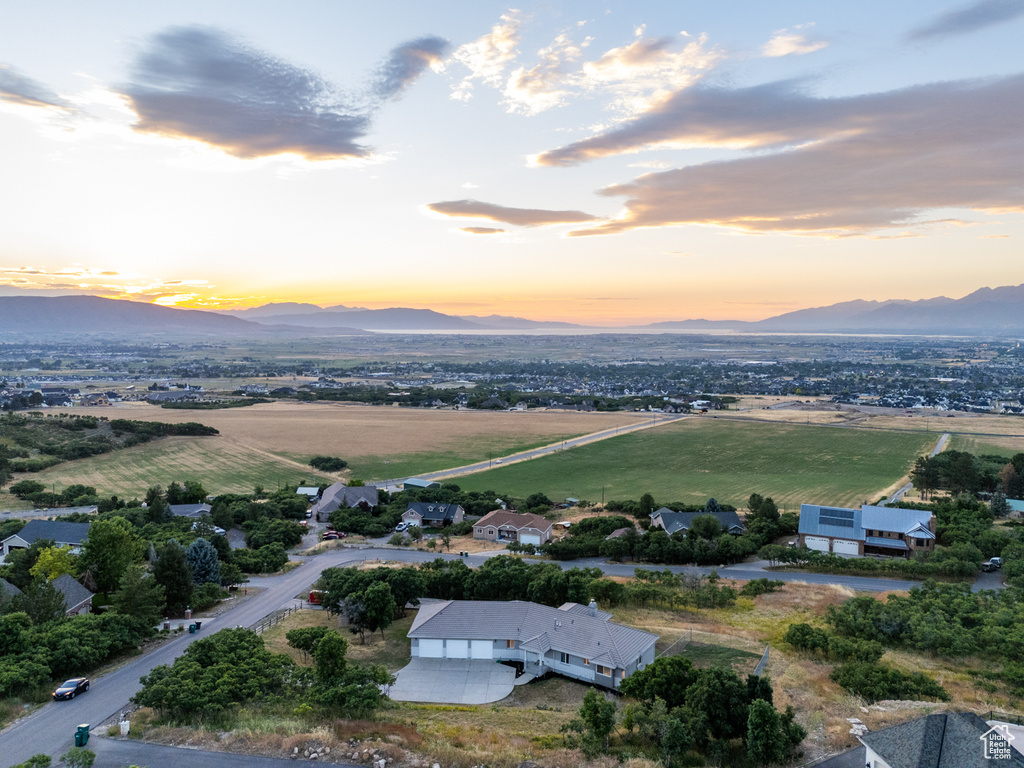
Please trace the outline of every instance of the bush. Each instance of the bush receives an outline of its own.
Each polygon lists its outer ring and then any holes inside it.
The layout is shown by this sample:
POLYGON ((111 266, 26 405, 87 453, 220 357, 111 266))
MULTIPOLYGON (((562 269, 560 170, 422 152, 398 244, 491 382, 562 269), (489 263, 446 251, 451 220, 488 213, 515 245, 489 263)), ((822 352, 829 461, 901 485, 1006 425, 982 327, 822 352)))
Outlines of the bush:
POLYGON ((784 582, 779 580, 770 580, 766 578, 760 578, 749 581, 740 591, 741 596, 755 597, 760 595, 777 591, 784 586, 784 582))
POLYGON ((310 466, 321 471, 334 473, 339 472, 348 466, 347 462, 337 457, 319 456, 315 456, 308 462, 310 466))
POLYGON ((888 699, 905 700, 932 699, 940 701, 950 701, 949 695, 943 687, 922 673, 916 672, 909 675, 886 666, 867 662, 850 662, 834 669, 829 678, 848 691, 863 698, 870 703, 888 699))
POLYGON ((192 592, 192 609, 196 611, 202 611, 210 608, 226 596, 226 595, 219 585, 211 582, 206 582, 192 592))

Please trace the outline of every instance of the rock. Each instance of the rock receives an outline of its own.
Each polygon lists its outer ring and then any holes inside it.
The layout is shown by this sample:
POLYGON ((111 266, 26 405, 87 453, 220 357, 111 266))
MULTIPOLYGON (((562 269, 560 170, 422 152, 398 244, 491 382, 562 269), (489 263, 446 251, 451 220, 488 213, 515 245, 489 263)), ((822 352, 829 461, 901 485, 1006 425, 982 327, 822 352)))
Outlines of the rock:
POLYGON ((436 763, 435 762, 432 766, 432 768, 441 768, 440 764, 436 763))
POLYGON ((314 760, 318 759, 319 755, 318 753, 314 752, 310 755, 310 760, 314 760))
POLYGON ((326 754, 330 754, 331 750, 332 749, 328 746, 325 746, 323 749, 326 754))
POLYGON ((299 749, 298 747, 294 747, 293 750, 293 755, 297 755, 299 751, 299 749))

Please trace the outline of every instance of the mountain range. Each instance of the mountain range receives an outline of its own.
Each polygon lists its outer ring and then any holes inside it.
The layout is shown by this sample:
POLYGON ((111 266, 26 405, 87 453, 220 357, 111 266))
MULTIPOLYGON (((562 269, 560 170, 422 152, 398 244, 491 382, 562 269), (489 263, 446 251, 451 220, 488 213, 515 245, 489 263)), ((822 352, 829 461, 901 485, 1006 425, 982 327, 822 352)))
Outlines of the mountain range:
POLYGON ((1024 334, 1024 285, 980 289, 960 299, 941 297, 923 300, 849 301, 828 306, 798 310, 759 321, 716 321, 697 319, 662 322, 627 328, 597 328, 561 322, 536 321, 512 316, 457 316, 426 309, 401 308, 373 309, 288 302, 235 311, 214 311, 179 309, 145 303, 86 296, 0 296, 0 327, 5 335, 50 337, 89 334, 129 336, 190 336, 361 335, 377 332, 563 332, 617 332, 730 331, 752 333, 856 333, 1019 336, 1024 334))

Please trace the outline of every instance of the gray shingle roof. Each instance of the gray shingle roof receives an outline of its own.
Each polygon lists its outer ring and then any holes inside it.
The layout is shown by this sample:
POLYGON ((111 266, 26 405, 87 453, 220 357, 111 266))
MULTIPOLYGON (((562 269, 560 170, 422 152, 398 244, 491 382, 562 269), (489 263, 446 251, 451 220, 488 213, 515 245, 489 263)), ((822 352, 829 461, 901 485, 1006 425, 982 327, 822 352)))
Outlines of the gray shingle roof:
POLYGON ((952 713, 929 715, 875 732, 869 732, 859 737, 864 744, 874 751, 893 768, 989 768, 997 764, 1005 768, 1021 768, 1024 764, 1024 756, 1012 749, 1010 759, 994 760, 985 758, 981 736, 990 731, 990 726, 975 713, 952 713))
POLYGON ((920 532, 919 538, 934 538, 929 529, 931 512, 927 511, 881 507, 865 505, 858 509, 849 509, 807 504, 801 504, 799 534, 827 536, 865 541, 867 530, 878 530, 906 534, 916 531, 920 532), (925 532, 921 532, 922 525, 925 532))
POLYGON ((25 541, 29 546, 37 540, 51 540, 59 544, 69 544, 80 545, 86 540, 90 524, 59 521, 37 520, 30 521, 15 535, 25 541))
POLYGON ((74 609, 92 597, 93 593, 83 586, 69 574, 64 574, 53 581, 53 586, 61 595, 64 601, 65 609, 67 611, 74 609))
POLYGON ((541 516, 531 513, 518 513, 505 510, 494 510, 473 524, 476 528, 491 525, 495 527, 509 527, 519 530, 533 528, 541 532, 548 531, 552 528, 552 523, 541 516))
POLYGON ((169 508, 173 515, 194 518, 198 518, 211 512, 211 505, 203 503, 198 503, 194 504, 183 504, 169 505, 169 508))
POLYGON ((424 520, 451 521, 455 519, 459 506, 455 503, 450 504, 419 502, 409 502, 407 507, 406 512, 415 512, 421 516, 424 520))
POLYGON ((379 489, 374 486, 367 486, 349 487, 339 481, 326 488, 320 500, 313 509, 313 514, 328 514, 344 506, 349 508, 357 506, 364 501, 370 506, 376 506, 379 501, 379 489))
POLYGON ((22 593, 22 591, 17 587, 4 579, 0 579, 0 604, 22 593))
POLYGON ((606 614, 593 617, 570 610, 555 608, 524 601, 460 601, 452 600, 439 607, 431 606, 418 614, 408 634, 409 638, 517 640, 524 649, 536 652, 559 651, 586 658, 593 662, 624 669, 658 640, 658 635, 611 622, 606 614))

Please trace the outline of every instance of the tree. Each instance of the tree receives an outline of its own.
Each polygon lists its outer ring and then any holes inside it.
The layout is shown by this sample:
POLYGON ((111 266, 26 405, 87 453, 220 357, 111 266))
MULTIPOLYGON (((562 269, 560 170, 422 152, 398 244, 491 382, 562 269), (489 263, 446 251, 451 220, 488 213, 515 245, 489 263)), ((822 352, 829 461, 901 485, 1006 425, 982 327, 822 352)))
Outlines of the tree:
POLYGON ((12 611, 26 613, 31 619, 33 624, 38 625, 60 620, 64 618, 66 610, 63 596, 56 590, 51 582, 44 578, 40 577, 35 579, 24 589, 23 593, 14 597, 11 604, 12 611))
POLYGON ((997 490, 992 496, 990 503, 990 509, 993 515, 997 518, 1006 518, 1010 513, 1010 507, 1006 497, 1002 492, 997 490))
POLYGON ((112 595, 112 606, 117 613, 136 617, 146 626, 156 626, 164 614, 165 598, 164 587, 139 564, 133 564, 127 569, 120 582, 119 589, 112 595))
POLYGON ((51 581, 65 574, 75 574, 77 567, 77 558, 72 552, 71 547, 55 547, 47 547, 40 554, 34 565, 28 571, 34 577, 41 576, 51 581))
POLYGON ((384 639, 384 630, 391 625, 397 610, 397 605, 387 583, 381 582, 368 587, 363 594, 363 600, 366 619, 366 628, 372 632, 379 629, 384 639))
POLYGON ((450 552, 450 548, 452 540, 451 533, 446 529, 441 533, 441 539, 442 543, 446 550, 446 551, 450 552))
POLYGON ((81 561, 82 569, 91 572, 98 590, 105 593, 113 592, 117 587, 121 577, 130 565, 142 560, 143 546, 131 523, 121 517, 113 517, 105 520, 96 520, 90 526, 87 538, 82 549, 81 561))
POLYGON ((229 587, 247 582, 248 578, 234 562, 223 562, 220 567, 221 579, 221 586, 225 587, 229 587))
POLYGON ((321 626, 319 627, 307 627, 290 630, 286 633, 286 641, 290 646, 299 650, 303 653, 303 659, 307 659, 307 654, 313 653, 317 645, 324 636, 333 630, 321 626))
MULTIPOLYGON (((39 753, 31 757, 26 761, 13 766, 13 768, 48 768, 52 765, 51 757, 43 753, 39 753)), ((42 398, 41 393, 33 391, 33 395, 39 395, 41 402, 42 398)))
POLYGON ((655 510, 655 501, 653 495, 646 491, 640 498, 638 502, 636 517, 641 518, 648 518, 655 510))
POLYGON ((763 700, 757 700, 751 703, 747 724, 747 751, 749 759, 756 765, 765 766, 781 762, 785 759, 786 749, 786 739, 779 714, 770 703, 763 700))
POLYGON ((71 747, 65 754, 61 756, 61 761, 65 768, 92 768, 96 757, 95 753, 83 747, 71 747))
POLYGON ((6 579, 20 589, 24 589, 32 582, 33 578, 31 571, 42 551, 55 545, 55 541, 37 539, 28 549, 13 549, 6 558, 6 579))
POLYGON ((192 573, 187 562, 185 549, 175 540, 171 539, 159 549, 157 561, 153 568, 153 576, 164 589, 167 614, 180 615, 190 603, 193 586, 192 573))
POLYGON ((709 541, 717 539, 721 536, 723 531, 722 526, 718 519, 712 515, 708 514, 694 516, 688 531, 688 537, 695 539, 704 539, 709 541))
POLYGON ((316 674, 319 681, 325 684, 334 684, 342 680, 347 666, 346 657, 348 643, 337 631, 327 630, 315 644, 313 651, 316 662, 316 674))
POLYGON ((221 567, 217 551, 211 543, 205 538, 196 538, 188 548, 186 552, 186 559, 191 570, 194 585, 208 583, 221 584, 221 567))
POLYGON ((579 714, 586 726, 589 733, 593 738, 603 740, 606 750, 608 746, 609 736, 613 729, 615 723, 616 707, 614 702, 607 701, 603 695, 599 693, 594 688, 590 688, 584 698, 579 714))

